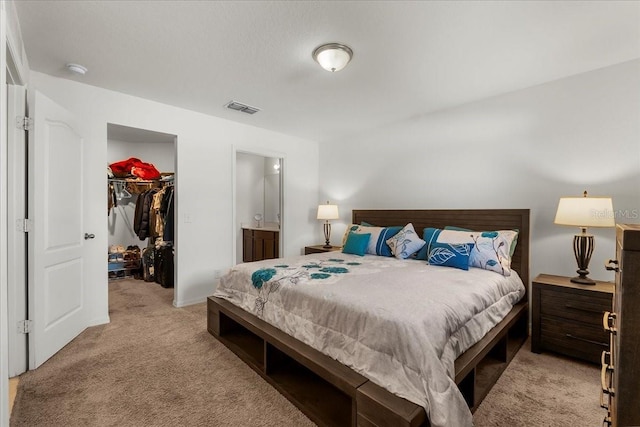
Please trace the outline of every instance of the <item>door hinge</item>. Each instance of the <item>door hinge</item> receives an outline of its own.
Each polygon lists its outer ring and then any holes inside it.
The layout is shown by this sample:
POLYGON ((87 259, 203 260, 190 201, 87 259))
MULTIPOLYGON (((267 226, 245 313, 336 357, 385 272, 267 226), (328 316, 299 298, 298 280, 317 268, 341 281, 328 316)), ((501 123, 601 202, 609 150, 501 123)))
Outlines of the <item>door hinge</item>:
POLYGON ((16 128, 21 129, 27 131, 32 130, 33 126, 33 121, 31 118, 24 116, 20 116, 16 117, 16 128))
POLYGON ((31 231, 32 231, 32 221, 29 219, 22 219, 16 221, 16 230, 22 232, 27 233, 31 231))
POLYGON ((32 327, 33 321, 31 320, 23 320, 18 322, 18 333, 24 334, 28 334, 32 332, 32 327))

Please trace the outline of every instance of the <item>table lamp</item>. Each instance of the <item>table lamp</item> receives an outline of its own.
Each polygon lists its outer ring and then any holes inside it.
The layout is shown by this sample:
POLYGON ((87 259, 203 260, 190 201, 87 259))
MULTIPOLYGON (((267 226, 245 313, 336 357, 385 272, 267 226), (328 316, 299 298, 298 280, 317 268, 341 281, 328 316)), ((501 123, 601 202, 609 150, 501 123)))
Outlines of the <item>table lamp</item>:
POLYGON ((330 240, 331 226, 328 220, 339 219, 338 206, 330 204, 328 200, 326 204, 318 206, 317 215, 317 220, 325 220, 324 227, 325 244, 322 248, 331 248, 330 240))
POLYGON ((578 265, 578 276, 570 279, 573 283, 588 285, 594 285, 596 282, 588 277, 589 272, 588 267, 594 248, 594 236, 587 233, 587 227, 615 227, 615 222, 612 203, 612 199, 607 197, 589 197, 586 190, 582 197, 562 197, 559 202, 554 223, 561 225, 577 226, 581 229, 581 233, 574 235, 573 245, 575 257, 578 265))

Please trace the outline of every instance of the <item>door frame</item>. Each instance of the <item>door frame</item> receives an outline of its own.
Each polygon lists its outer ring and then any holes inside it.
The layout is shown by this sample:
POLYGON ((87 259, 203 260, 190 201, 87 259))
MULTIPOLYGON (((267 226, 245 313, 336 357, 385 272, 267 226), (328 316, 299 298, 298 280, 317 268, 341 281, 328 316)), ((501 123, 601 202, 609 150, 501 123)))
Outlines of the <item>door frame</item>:
MULTIPOLYGON (((9 305, 24 307, 26 315, 26 272, 20 268, 9 264, 8 249, 14 247, 15 237, 9 232, 7 221, 9 217, 8 197, 26 187, 25 177, 17 184, 8 172, 0 178, 0 252, 0 372, 4 373, 0 377, 0 425, 9 425, 9 361, 13 362, 16 357, 23 358, 26 366, 26 334, 23 348, 16 351, 15 343, 9 341, 9 325, 15 325, 16 319, 9 316, 9 305)), ((18 21, 12 2, 1 2, 0 11, 0 84, 0 170, 7 171, 11 161, 7 132, 14 121, 10 118, 14 113, 10 111, 7 85, 26 86, 29 71, 18 28, 9 24, 18 21)), ((13 260, 20 260, 15 257, 23 256, 22 265, 26 262, 26 253, 16 254, 13 260)), ((22 232, 20 238, 27 239, 22 232)), ((22 194, 23 201, 27 194, 22 194)))
MULTIPOLYGON (((16 325, 19 321, 29 319, 28 311, 27 252, 27 235, 24 231, 22 222, 27 216, 27 183, 26 179, 27 165, 27 136, 25 131, 14 126, 12 118, 26 115, 26 87, 12 84, 7 86, 7 108, 9 128, 7 134, 7 147, 8 199, 7 220, 8 228, 7 232, 8 274, 8 325, 16 325)), ((8 335, 9 362, 8 373, 10 378, 23 373, 28 369, 28 334, 21 333, 15 328, 9 328, 8 335)))
MULTIPOLYGON (((17 320, 9 318, 9 304, 16 304, 26 307, 26 291, 24 291, 22 302, 18 296, 15 301, 9 301, 9 287, 12 287, 12 296, 16 295, 17 288, 26 288, 26 273, 21 271, 25 280, 18 285, 13 279, 10 283, 9 278, 15 269, 9 262, 8 253, 11 238, 7 225, 8 213, 8 196, 11 191, 18 191, 26 185, 23 179, 16 190, 16 182, 6 173, 0 179, 0 237, 0 372, 4 373, 0 377, 0 425, 9 425, 8 386, 9 360, 16 357, 15 346, 9 346, 8 332, 10 324, 17 320)), ((28 67, 18 28, 14 25, 8 24, 17 22, 17 16, 12 2, 1 2, 0 7, 0 145, 0 170, 6 171, 9 165, 7 132, 14 120, 9 120, 7 84, 12 85, 26 86, 28 78, 28 67)), ((18 352, 18 357, 25 353, 18 352)), ((23 256, 26 263, 26 252, 23 256)))
POLYGON ((232 150, 232 230, 232 265, 236 265, 239 261, 237 258, 237 239, 236 232, 239 225, 236 216, 237 207, 236 209, 237 198, 236 193, 237 189, 236 182, 236 170, 237 154, 240 153, 255 155, 265 157, 280 158, 280 183, 280 202, 279 200, 280 214, 279 247, 279 253, 281 257, 285 252, 284 238, 286 218, 284 211, 285 190, 286 156, 284 153, 261 148, 233 145, 232 150))
MULTIPOLYGON (((132 124, 125 124, 109 120, 106 124, 106 138, 107 154, 109 149, 109 125, 120 126, 135 129, 163 134, 173 136, 173 156, 174 188, 173 200, 174 218, 174 238, 173 242, 174 260, 174 278, 173 297, 172 306, 179 307, 177 304, 179 283, 178 282, 178 258, 179 254, 178 243, 178 208, 178 174, 178 134, 163 132, 132 124)), ((109 215, 108 212, 105 216, 105 224, 108 229, 109 215)), ((107 293, 107 300, 109 305, 109 297, 107 293)))

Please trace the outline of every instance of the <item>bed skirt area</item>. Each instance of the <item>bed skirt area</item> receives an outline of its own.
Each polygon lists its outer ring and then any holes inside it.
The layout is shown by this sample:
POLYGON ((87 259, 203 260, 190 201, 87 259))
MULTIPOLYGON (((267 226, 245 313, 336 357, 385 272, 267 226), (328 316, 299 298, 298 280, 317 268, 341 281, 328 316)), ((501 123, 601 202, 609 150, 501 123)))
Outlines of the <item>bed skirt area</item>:
MULTIPOLYGON (((342 364, 292 337, 264 321, 229 302, 215 297, 208 297, 207 327, 209 332, 230 349, 317 424, 323 426, 430 426, 424 408, 393 394, 342 364)), ((528 305, 526 299, 514 306, 504 319, 483 338, 455 360, 455 381, 472 412, 476 409, 527 338, 528 332, 528 305)))

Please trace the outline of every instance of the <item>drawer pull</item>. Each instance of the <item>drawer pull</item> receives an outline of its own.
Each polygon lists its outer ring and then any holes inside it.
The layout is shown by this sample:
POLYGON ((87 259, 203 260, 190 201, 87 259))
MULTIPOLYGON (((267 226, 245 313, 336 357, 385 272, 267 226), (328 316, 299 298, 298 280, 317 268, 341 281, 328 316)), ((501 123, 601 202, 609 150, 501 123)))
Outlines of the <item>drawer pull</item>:
POLYGON ((619 263, 618 260, 613 260, 609 259, 607 263, 605 263, 605 269, 609 271, 619 272, 619 266, 618 268, 619 263))
POLYGON ((611 332, 612 334, 616 334, 617 331, 615 327, 616 313, 612 312, 606 311, 603 316, 603 328, 607 331, 611 332))
POLYGON ((603 365, 601 371, 601 386, 602 392, 607 394, 613 397, 614 395, 614 388, 610 386, 610 377, 608 382, 607 380, 607 373, 611 373, 612 372, 614 368, 608 365, 603 365))
POLYGON ((607 348, 608 348, 608 344, 593 340, 591 340, 584 338, 578 337, 568 333, 564 335, 568 338, 574 339, 592 344, 601 346, 607 348))
POLYGON ((607 398, 605 400, 605 394, 604 390, 601 390, 600 393, 600 407, 604 409, 609 409, 610 397, 609 398, 607 394, 607 398))
POLYGON ((566 308, 581 311, 592 313, 602 314, 603 312, 603 310, 592 309, 576 306, 566 302, 565 307, 566 308))

